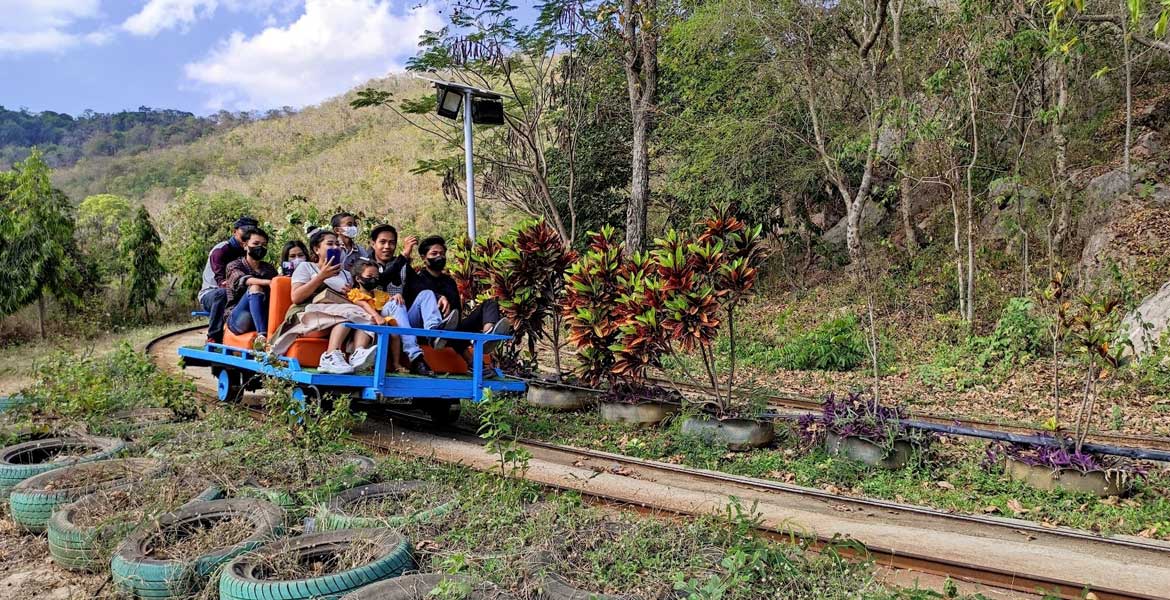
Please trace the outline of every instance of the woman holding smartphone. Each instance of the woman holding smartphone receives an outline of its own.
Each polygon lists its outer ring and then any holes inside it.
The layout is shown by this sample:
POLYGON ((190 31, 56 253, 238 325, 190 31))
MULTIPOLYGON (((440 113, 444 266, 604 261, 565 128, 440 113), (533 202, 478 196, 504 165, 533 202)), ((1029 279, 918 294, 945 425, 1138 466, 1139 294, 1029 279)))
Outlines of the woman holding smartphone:
POLYGON ((359 307, 349 302, 346 295, 353 286, 352 275, 341 267, 341 251, 336 234, 331 231, 319 229, 311 234, 309 246, 310 253, 309 260, 297 266, 291 277, 291 299, 294 305, 273 345, 273 353, 283 354, 298 336, 313 332, 326 330, 330 331, 328 348, 321 358, 319 368, 320 372, 342 374, 351 373, 371 367, 376 354, 376 348, 370 345, 373 339, 369 334, 346 327, 345 322, 372 324, 372 319, 359 307), (354 351, 347 360, 344 350, 352 334, 354 351))

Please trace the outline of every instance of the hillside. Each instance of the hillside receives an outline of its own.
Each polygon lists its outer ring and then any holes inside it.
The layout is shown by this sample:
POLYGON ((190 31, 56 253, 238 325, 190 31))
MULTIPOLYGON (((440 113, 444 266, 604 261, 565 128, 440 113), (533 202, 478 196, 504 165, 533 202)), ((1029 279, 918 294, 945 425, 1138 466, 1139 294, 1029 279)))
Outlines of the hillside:
MULTIPOLYGON (((285 202, 300 195, 321 208, 341 207, 387 218, 392 222, 422 231, 458 232, 462 211, 449 209, 444 202, 439 180, 433 176, 410 174, 419 159, 435 158, 440 143, 387 110, 356 111, 348 106, 349 94, 303 110, 237 126, 189 143, 129 156, 87 157, 73 166, 55 171, 54 182, 74 199, 100 193, 115 193, 142 200, 155 215, 182 190, 210 193, 230 191, 258 199, 257 214, 276 222, 283 222, 285 202)), ((403 75, 367 83, 393 92, 396 98, 417 97, 431 92, 425 83, 403 75)), ((492 206, 486 204, 480 214, 486 227, 491 223, 492 206)))

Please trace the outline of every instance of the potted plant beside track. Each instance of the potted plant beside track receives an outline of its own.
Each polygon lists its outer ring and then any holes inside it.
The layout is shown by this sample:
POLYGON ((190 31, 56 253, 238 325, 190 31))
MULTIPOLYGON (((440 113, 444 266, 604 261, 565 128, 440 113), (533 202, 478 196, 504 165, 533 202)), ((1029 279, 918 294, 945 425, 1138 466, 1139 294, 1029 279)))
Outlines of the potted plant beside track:
POLYGON ((559 308, 564 299, 566 268, 577 259, 576 253, 568 249, 555 230, 542 220, 529 220, 520 224, 501 240, 480 242, 469 256, 474 265, 471 275, 499 303, 500 313, 510 321, 515 342, 497 354, 511 373, 528 378, 527 400, 530 405, 553 410, 575 410, 590 404, 597 395, 563 370, 561 359, 564 314, 559 308), (538 350, 540 341, 547 341, 551 347, 552 373, 542 374, 538 350))
POLYGON ((639 316, 631 326, 635 328, 650 318, 659 318, 663 342, 668 349, 676 347, 686 352, 698 350, 704 371, 702 380, 708 385, 712 399, 704 403, 705 413, 688 417, 682 423, 682 433, 725 443, 732 450, 740 451, 768 445, 776 435, 771 420, 760 418, 760 405, 737 402, 735 396, 736 336, 736 310, 754 290, 760 267, 765 257, 760 226, 750 226, 735 216, 733 206, 724 205, 716 208, 700 225, 696 236, 672 230, 656 242, 652 254, 656 281, 654 285, 661 298, 661 317, 652 314, 639 316), (721 329, 725 329, 729 345, 725 378, 718 365, 716 341, 721 329))
POLYGON ((885 469, 897 469, 906 465, 912 457, 915 450, 924 447, 933 439, 930 434, 904 426, 902 422, 907 416, 902 408, 882 406, 876 400, 863 398, 860 394, 850 394, 843 399, 831 394, 823 401, 821 415, 806 415, 799 420, 797 427, 802 438, 810 445, 823 445, 829 454, 847 458, 885 469))
POLYGON ((1000 443, 989 445, 987 465, 991 468, 1002 467, 1008 477, 1042 490, 1062 489, 1105 497, 1123 495, 1135 477, 1145 474, 1140 467, 1123 458, 1099 455, 1086 451, 1084 445, 1090 429, 1101 387, 1112 382, 1117 372, 1129 364, 1132 356, 1125 350, 1133 348, 1128 339, 1119 334, 1123 312, 1118 301, 1085 296, 1073 301, 1066 300, 1064 276, 1057 272, 1044 293, 1044 299, 1052 311, 1051 333, 1054 354, 1058 366, 1061 348, 1072 352, 1083 370, 1083 381, 1078 408, 1071 435, 1062 428, 1058 372, 1053 385, 1053 414, 1046 424, 1045 436, 1052 440, 1046 444, 1000 443))
POLYGON ((645 372, 651 366, 657 366, 665 348, 662 331, 656 312, 660 302, 656 280, 652 276, 652 263, 646 255, 625 256, 623 244, 611 226, 591 234, 590 245, 578 261, 569 267, 564 310, 570 333, 569 340, 577 349, 578 375, 585 384, 594 387, 607 386, 599 407, 604 420, 646 425, 660 422, 679 408, 679 399, 666 390, 645 384, 645 372))

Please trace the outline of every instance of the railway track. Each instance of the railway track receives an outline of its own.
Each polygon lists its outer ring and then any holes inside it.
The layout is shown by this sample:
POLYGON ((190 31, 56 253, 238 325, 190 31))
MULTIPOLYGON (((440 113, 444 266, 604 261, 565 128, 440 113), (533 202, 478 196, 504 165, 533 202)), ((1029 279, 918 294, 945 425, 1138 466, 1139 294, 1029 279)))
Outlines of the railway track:
MULTIPOLYGON (((523 476, 532 481, 624 507, 681 515, 723 514, 732 497, 758 513, 761 532, 779 538, 804 537, 822 546, 837 543, 842 535, 863 544, 869 557, 882 566, 941 576, 1015 592, 1049 594, 1065 598, 1083 598, 1087 589, 1100 599, 1137 599, 1170 598, 1170 544, 1133 537, 1103 537, 1090 532, 1059 528, 1055 529, 1020 520, 951 514, 927 508, 835 494, 773 482, 527 439, 517 441, 533 455, 523 476)), ((433 431, 423 416, 372 406, 367 421, 353 433, 356 440, 377 452, 406 453, 487 471, 500 469, 495 457, 484 450, 482 441, 469 431, 457 429, 433 431)), ((178 370, 172 358, 177 345, 202 341, 188 329, 158 338, 146 346, 161 367, 178 370)), ((195 382, 204 395, 214 391, 214 381, 204 375, 195 382)))
MULTIPOLYGON (((1042 428, 1037 424, 997 422, 952 415, 925 414, 914 412, 913 420, 943 425, 956 425, 999 432, 1019 434, 1034 434, 1042 428)), ((738 389, 737 393, 747 396, 764 396, 770 409, 779 411, 806 412, 819 412, 823 403, 818 399, 791 393, 745 389, 738 389)), ((1104 432, 1097 431, 1090 434, 1087 438, 1088 442, 1106 445, 1170 451, 1170 438, 1166 437, 1104 432)), ((688 394, 699 397, 711 395, 708 391, 701 387, 681 382, 655 378, 652 382, 669 387, 674 387, 688 394)))

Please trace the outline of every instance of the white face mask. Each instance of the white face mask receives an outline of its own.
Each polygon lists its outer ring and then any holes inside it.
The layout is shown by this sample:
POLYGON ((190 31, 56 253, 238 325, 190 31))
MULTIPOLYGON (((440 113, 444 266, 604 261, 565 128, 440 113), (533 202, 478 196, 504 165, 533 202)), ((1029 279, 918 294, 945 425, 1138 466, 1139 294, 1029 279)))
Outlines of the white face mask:
POLYGON ((341 228, 341 234, 351 239, 357 238, 358 230, 357 226, 346 226, 341 228))

